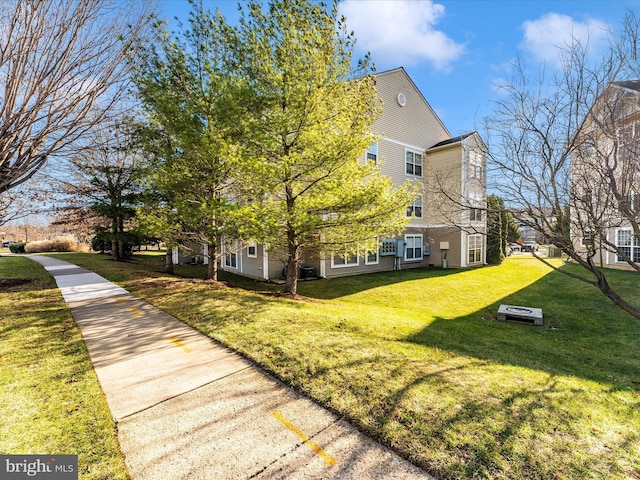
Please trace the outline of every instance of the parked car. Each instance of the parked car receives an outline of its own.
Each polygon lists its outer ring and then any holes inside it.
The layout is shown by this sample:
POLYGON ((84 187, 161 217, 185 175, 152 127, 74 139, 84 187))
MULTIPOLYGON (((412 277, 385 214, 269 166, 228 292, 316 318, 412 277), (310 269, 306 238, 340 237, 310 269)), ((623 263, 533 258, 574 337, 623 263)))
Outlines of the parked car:
POLYGON ((3 247, 6 248, 7 248, 11 245, 17 242, 13 241, 4 241, 3 243, 3 247))
POLYGON ((521 251, 521 247, 519 244, 515 243, 510 243, 508 244, 506 252, 507 252, 507 256, 511 256, 513 253, 514 252, 519 252, 521 251))
POLYGON ((523 251, 536 252, 539 250, 539 245, 534 241, 524 241, 522 245, 522 249, 523 251))

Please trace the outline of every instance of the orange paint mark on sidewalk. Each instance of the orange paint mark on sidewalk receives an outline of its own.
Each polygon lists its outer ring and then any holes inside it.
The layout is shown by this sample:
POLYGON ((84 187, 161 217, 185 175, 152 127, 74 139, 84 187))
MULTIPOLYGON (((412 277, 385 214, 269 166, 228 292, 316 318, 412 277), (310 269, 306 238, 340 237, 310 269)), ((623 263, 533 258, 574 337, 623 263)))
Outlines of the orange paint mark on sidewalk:
POLYGON ((174 338, 169 338, 169 340, 177 346, 183 349, 186 353, 190 353, 192 350, 187 347, 181 342, 178 339, 174 338))
POLYGON ((336 465, 336 460, 331 457, 319 446, 312 441, 301 431, 294 425, 290 422, 278 411, 271 412, 274 417, 278 420, 287 428, 291 431, 316 452, 324 461, 328 465, 336 465))

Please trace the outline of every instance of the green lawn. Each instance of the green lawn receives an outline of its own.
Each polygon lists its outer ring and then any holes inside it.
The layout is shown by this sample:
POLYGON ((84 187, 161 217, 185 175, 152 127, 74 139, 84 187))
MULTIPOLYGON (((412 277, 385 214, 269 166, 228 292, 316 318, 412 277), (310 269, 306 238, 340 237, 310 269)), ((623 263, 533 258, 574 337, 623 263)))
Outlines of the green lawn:
MULTIPOLYGON (((533 258, 510 258, 501 266, 462 271, 423 269, 300 283, 300 293, 310 301, 294 301, 246 289, 267 290, 267 285, 226 275, 230 285, 240 282, 243 288, 220 287, 204 281, 162 275, 162 257, 138 255, 132 263, 118 264, 98 255, 65 254, 59 256, 98 272, 250 358, 287 382, 345 417, 441 479, 481 478, 502 479, 638 479, 640 470, 640 321, 617 309, 594 288, 550 270, 533 258), (542 307, 546 319, 544 328, 495 321, 500 303, 542 307)), ((611 272, 611 282, 627 297, 640 302, 640 275, 629 272, 611 272)), ((185 267, 180 274, 202 276, 202 267, 185 267)))
POLYGON ((0 399, 0 451, 4 454, 75 454, 79 456, 80 479, 127 479, 128 475, 115 433, 115 426, 90 361, 82 338, 51 276, 39 265, 26 258, 14 256, 2 256, 0 260, 0 399))

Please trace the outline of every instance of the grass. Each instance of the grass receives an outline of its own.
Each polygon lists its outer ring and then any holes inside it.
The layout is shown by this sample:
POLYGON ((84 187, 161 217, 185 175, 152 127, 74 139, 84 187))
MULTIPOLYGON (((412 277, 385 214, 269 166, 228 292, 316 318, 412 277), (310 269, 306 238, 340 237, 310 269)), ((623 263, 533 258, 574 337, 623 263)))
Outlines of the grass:
POLYGON ((0 451, 4 454, 73 454, 79 456, 79 479, 127 479, 128 475, 115 433, 115 426, 88 356, 82 337, 50 275, 39 265, 23 257, 7 256, 0 258, 0 374, 0 451))
MULTIPOLYGON (((59 257, 94 270, 250 358, 291 385, 344 416, 364 430, 442 479, 478 478, 511 479, 640 479, 640 322, 611 304, 594 288, 552 271, 532 258, 510 258, 503 265, 463 271, 423 269, 300 283, 300 292, 311 300, 302 303, 250 290, 267 290, 267 285, 227 275, 230 286, 239 281, 243 288, 223 288, 207 282, 163 275, 161 257, 139 256, 131 263, 117 264, 97 255, 64 254, 59 257), (495 321, 496 311, 501 303, 543 307, 545 327, 536 327, 495 321)), ((640 275, 613 271, 610 280, 626 297, 639 301, 640 275)), ((202 276, 202 268, 186 267, 180 274, 202 276)))

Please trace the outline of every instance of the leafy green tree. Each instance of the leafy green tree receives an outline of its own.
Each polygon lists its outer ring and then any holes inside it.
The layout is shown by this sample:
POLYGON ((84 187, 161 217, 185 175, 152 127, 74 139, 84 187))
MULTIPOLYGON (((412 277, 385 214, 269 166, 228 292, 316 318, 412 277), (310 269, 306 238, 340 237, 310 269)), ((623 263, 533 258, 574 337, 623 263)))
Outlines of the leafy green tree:
POLYGON ((515 243, 519 238, 520 240, 521 234, 520 229, 514 218, 512 213, 509 211, 506 212, 507 218, 507 230, 506 228, 507 242, 510 243, 515 243))
POLYGON ((226 67, 226 60, 233 37, 233 32, 219 15, 212 16, 200 6, 194 5, 188 25, 181 36, 171 37, 162 23, 155 24, 155 40, 138 50, 142 59, 138 58, 135 82, 147 121, 138 126, 141 144, 149 159, 151 173, 148 184, 153 191, 152 199, 141 212, 145 225, 152 225, 156 235, 161 235, 168 247, 178 244, 181 236, 187 235, 193 240, 208 244, 208 278, 217 280, 217 263, 222 254, 222 244, 225 237, 241 237, 242 220, 249 217, 241 214, 243 203, 236 201, 239 197, 237 183, 238 171, 247 171, 241 166, 246 157, 241 156, 237 128, 230 128, 238 120, 231 107, 237 103, 229 100, 238 93, 226 67))
POLYGON ((177 216, 177 212, 172 209, 166 200, 157 195, 154 195, 155 192, 147 191, 142 202, 144 206, 139 208, 137 212, 138 223, 137 230, 146 236, 156 238, 164 244, 166 249, 165 260, 165 273, 174 274, 174 269, 172 255, 172 249, 180 244, 184 229, 177 216))
POLYGON ((503 199, 494 193, 487 196, 487 262, 490 264, 501 264, 507 255, 507 246, 510 241, 516 241, 519 237, 519 229, 511 213, 507 210, 503 199))
POLYGON ((260 239, 267 241, 272 251, 281 251, 287 264, 285 293, 295 294, 301 257, 303 251, 315 251, 325 255, 332 251, 363 251, 374 246, 376 235, 394 235, 406 226, 406 206, 413 198, 409 186, 395 188, 391 181, 380 174, 378 166, 362 161, 364 151, 376 138, 369 129, 381 110, 368 57, 352 64, 354 37, 347 32, 343 18, 338 17, 336 3, 329 10, 324 4, 305 0, 273 0, 266 7, 266 14, 259 2, 251 1, 241 11, 232 74, 242 87, 238 107, 242 112, 242 140, 246 153, 257 160, 255 170, 246 173, 254 182, 250 187, 252 204, 262 220, 260 239))

